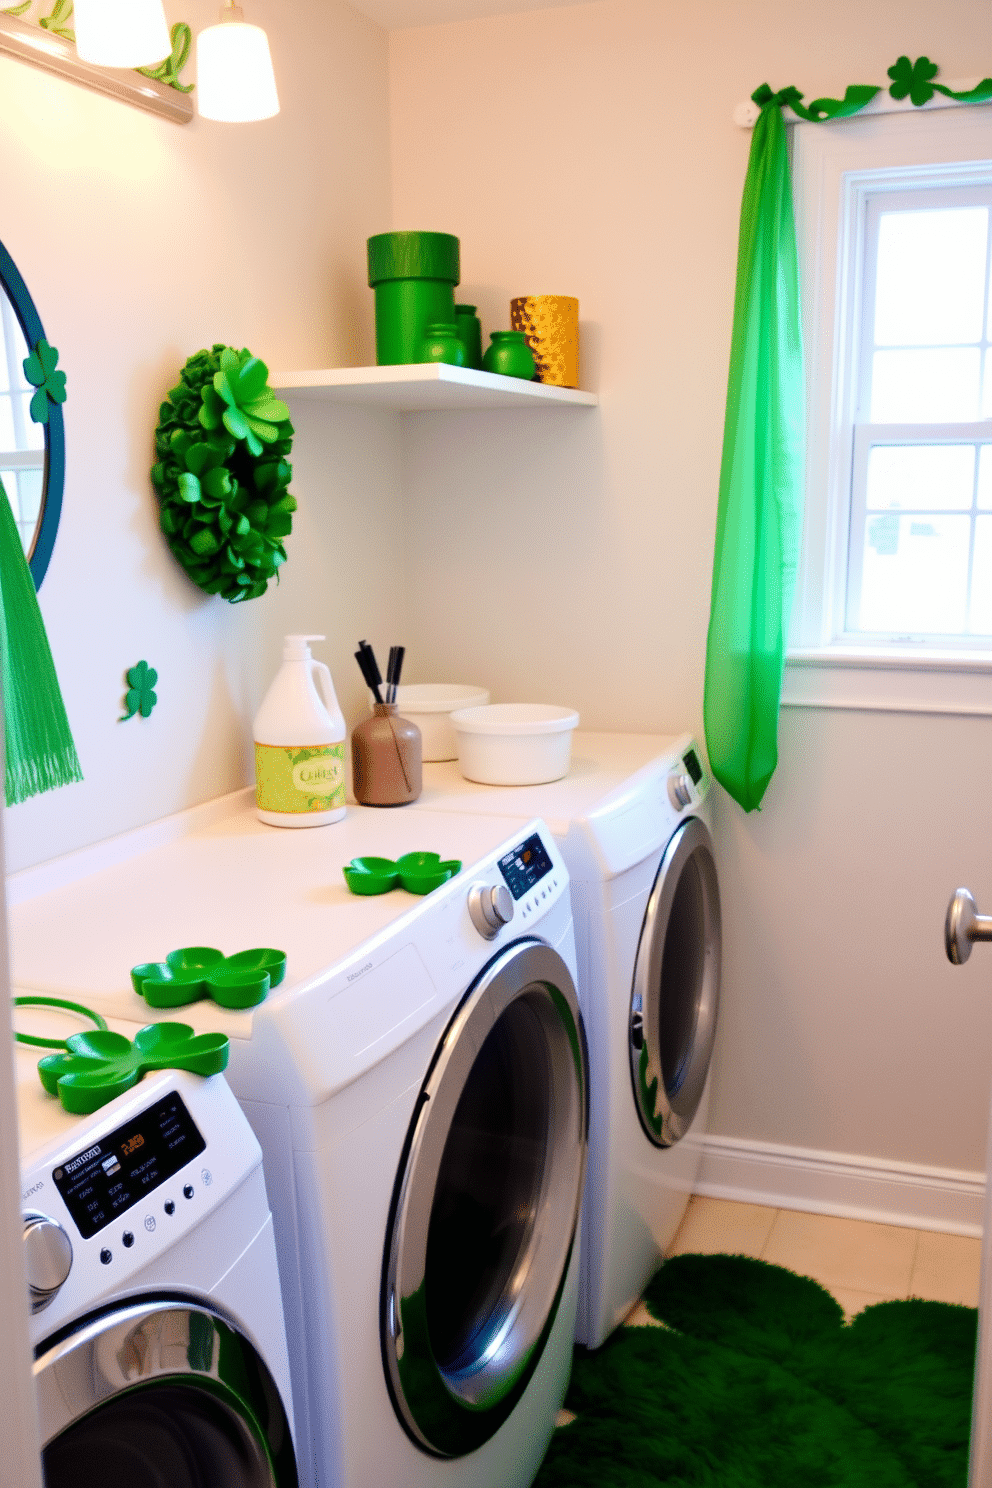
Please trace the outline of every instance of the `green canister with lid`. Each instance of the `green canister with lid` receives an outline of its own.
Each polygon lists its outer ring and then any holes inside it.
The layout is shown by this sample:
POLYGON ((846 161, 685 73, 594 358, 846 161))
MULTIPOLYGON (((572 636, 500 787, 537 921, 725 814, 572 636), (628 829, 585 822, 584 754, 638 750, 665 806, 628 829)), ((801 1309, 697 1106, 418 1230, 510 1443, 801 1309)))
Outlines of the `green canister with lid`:
POLYGON ((454 324, 455 320, 454 291, 460 280, 459 239, 451 234, 432 232, 389 232, 372 236, 367 241, 368 281, 375 294, 376 360, 378 365, 417 363, 427 326, 436 323, 454 324))

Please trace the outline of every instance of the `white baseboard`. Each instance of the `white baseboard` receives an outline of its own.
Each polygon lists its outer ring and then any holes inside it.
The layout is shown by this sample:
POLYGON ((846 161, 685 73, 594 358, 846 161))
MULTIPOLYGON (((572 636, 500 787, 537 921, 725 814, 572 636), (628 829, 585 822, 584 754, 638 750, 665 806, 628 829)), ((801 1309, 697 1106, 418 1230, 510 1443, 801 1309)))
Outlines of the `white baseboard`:
POLYGON ((702 1157, 694 1191, 706 1196, 972 1236, 981 1236, 985 1183, 984 1173, 926 1167, 906 1163, 711 1135, 701 1139, 702 1157))

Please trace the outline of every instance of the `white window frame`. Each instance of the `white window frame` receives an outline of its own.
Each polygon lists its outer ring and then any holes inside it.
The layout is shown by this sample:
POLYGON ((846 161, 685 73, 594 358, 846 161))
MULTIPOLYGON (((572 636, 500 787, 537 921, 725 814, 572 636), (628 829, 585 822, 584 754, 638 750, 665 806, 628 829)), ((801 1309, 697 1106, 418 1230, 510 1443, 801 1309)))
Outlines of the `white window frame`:
POLYGON ((782 701, 786 705, 992 715, 992 643, 953 650, 932 641, 915 645, 887 638, 854 638, 844 633, 850 517, 850 476, 857 391, 853 339, 860 334, 849 307, 860 302, 866 180, 882 174, 895 191, 931 180, 992 181, 992 107, 984 105, 893 107, 884 105, 878 111, 826 124, 797 123, 790 132, 807 372, 807 471, 804 531, 782 701))

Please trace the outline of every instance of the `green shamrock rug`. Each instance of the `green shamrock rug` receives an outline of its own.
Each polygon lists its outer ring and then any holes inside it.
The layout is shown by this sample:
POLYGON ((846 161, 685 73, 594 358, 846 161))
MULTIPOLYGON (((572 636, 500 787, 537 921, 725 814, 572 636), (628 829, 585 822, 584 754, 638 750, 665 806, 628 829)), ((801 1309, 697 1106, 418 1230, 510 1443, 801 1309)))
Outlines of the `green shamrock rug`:
POLYGON ((556 1430, 534 1488, 873 1488, 966 1488, 977 1313, 973 1308, 916 1300, 887 1302, 870 1306, 845 1325, 840 1305, 820 1284, 779 1267, 741 1256, 676 1256, 660 1269, 644 1295, 650 1311, 665 1327, 622 1327, 595 1353, 577 1349, 566 1406, 577 1418, 556 1430))

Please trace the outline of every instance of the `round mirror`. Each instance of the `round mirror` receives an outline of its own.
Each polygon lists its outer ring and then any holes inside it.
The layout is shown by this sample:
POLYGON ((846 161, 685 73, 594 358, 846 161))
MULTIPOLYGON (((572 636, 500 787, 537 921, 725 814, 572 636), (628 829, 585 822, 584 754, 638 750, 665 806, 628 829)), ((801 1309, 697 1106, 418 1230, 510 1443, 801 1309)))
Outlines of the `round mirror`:
POLYGON ((64 429, 61 406, 49 399, 47 423, 34 422, 28 409, 36 389, 25 377, 24 361, 46 334, 24 281, 5 248, 0 242, 0 478, 12 507, 36 589, 40 586, 50 559, 60 516, 64 474, 64 429))

